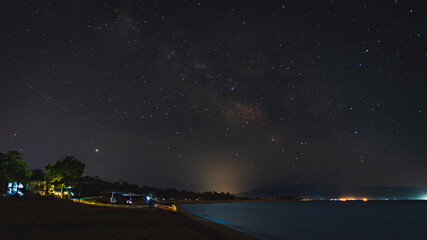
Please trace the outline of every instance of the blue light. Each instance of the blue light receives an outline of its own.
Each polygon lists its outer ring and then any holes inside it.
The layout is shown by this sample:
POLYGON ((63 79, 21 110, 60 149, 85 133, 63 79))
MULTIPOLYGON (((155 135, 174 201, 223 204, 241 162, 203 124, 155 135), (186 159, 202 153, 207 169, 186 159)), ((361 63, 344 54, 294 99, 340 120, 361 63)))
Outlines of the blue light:
POLYGON ((22 196, 24 195, 21 190, 22 189, 24 188, 23 184, 16 182, 9 182, 8 184, 7 195, 10 196, 11 196, 15 195, 22 196))
POLYGON ((151 200, 151 197, 150 196, 146 196, 146 200, 149 201, 151 200))

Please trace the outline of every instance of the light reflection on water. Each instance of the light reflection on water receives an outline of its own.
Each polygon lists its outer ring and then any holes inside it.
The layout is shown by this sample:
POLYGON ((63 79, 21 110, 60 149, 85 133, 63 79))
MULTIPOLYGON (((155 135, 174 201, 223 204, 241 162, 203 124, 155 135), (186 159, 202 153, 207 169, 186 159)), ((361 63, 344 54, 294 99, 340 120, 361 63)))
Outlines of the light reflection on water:
POLYGON ((337 239, 341 238, 348 239, 404 239, 427 240, 427 201, 385 201, 353 202, 335 202, 323 201, 321 202, 258 202, 191 204, 180 205, 180 208, 209 220, 214 221, 265 239, 337 239))

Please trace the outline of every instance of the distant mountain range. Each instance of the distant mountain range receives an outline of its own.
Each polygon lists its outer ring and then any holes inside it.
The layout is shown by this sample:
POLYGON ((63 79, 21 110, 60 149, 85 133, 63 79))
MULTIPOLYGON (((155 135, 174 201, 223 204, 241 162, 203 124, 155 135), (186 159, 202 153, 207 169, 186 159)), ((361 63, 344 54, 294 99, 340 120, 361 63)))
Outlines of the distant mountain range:
POLYGON ((248 192, 238 194, 239 197, 246 197, 253 198, 257 197, 262 198, 277 198, 286 197, 309 198, 319 198, 326 199, 346 197, 378 199, 421 199, 427 197, 427 188, 421 187, 400 186, 396 187, 380 186, 382 187, 357 187, 343 188, 329 185, 315 184, 296 184, 294 185, 272 185, 254 189, 248 192))

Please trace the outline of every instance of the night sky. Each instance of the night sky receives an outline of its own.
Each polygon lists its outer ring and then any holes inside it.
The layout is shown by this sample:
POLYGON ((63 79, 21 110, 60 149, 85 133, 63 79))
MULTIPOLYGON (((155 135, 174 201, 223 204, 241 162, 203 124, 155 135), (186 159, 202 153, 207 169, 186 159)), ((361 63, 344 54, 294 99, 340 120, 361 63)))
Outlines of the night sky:
POLYGON ((41 168, 70 154, 86 164, 85 174, 112 181, 120 179, 143 186, 170 187, 198 191, 213 190, 237 193, 270 184, 321 183, 340 186, 427 185, 427 141, 426 120, 427 84, 425 71, 427 59, 427 13, 422 1, 254 1, 52 1, 2 1, 0 5, 0 151, 17 150, 22 152, 31 169, 41 168))

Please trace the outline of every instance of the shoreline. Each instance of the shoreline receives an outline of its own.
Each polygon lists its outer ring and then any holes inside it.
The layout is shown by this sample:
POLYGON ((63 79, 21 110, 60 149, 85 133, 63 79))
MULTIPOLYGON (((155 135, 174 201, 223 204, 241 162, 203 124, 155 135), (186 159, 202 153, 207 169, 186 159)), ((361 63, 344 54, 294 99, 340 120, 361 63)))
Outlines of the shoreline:
POLYGON ((211 220, 196 215, 184 210, 183 209, 178 207, 178 212, 182 214, 187 217, 191 218, 201 223, 211 229, 215 231, 220 232, 230 239, 241 240, 259 240, 260 238, 245 232, 239 230, 220 223, 215 222, 211 220))
MULTIPOLYGON (((228 238, 235 240, 258 240, 259 238, 250 234, 231 227, 196 215, 189 212, 181 208, 177 207, 176 206, 175 211, 200 223, 217 232, 219 232, 224 235, 228 238)), ((95 206, 117 208, 125 208, 132 209, 147 208, 151 208, 148 206, 126 206, 106 204, 102 204, 86 201, 81 201, 80 204, 86 204, 95 206)), ((214 200, 216 201, 202 201, 190 202, 186 201, 187 204, 198 203, 221 203, 226 202, 224 203, 237 202, 260 202, 259 200, 253 201, 249 200, 249 201, 245 200, 231 201, 220 201, 214 200)), ((164 211, 172 211, 168 209, 155 208, 164 211)), ((182 204, 180 203, 173 203, 176 204, 182 204)))
POLYGON ((135 208, 104 206, 99 206, 92 204, 77 203, 72 201, 50 197, 24 197, 22 198, 0 198, 0 215, 5 217, 0 218, 0 231, 4 239, 104 239, 204 239, 208 240, 225 239, 237 240, 244 239, 258 239, 244 233, 226 226, 199 218, 182 211, 175 212, 151 207, 135 208))

